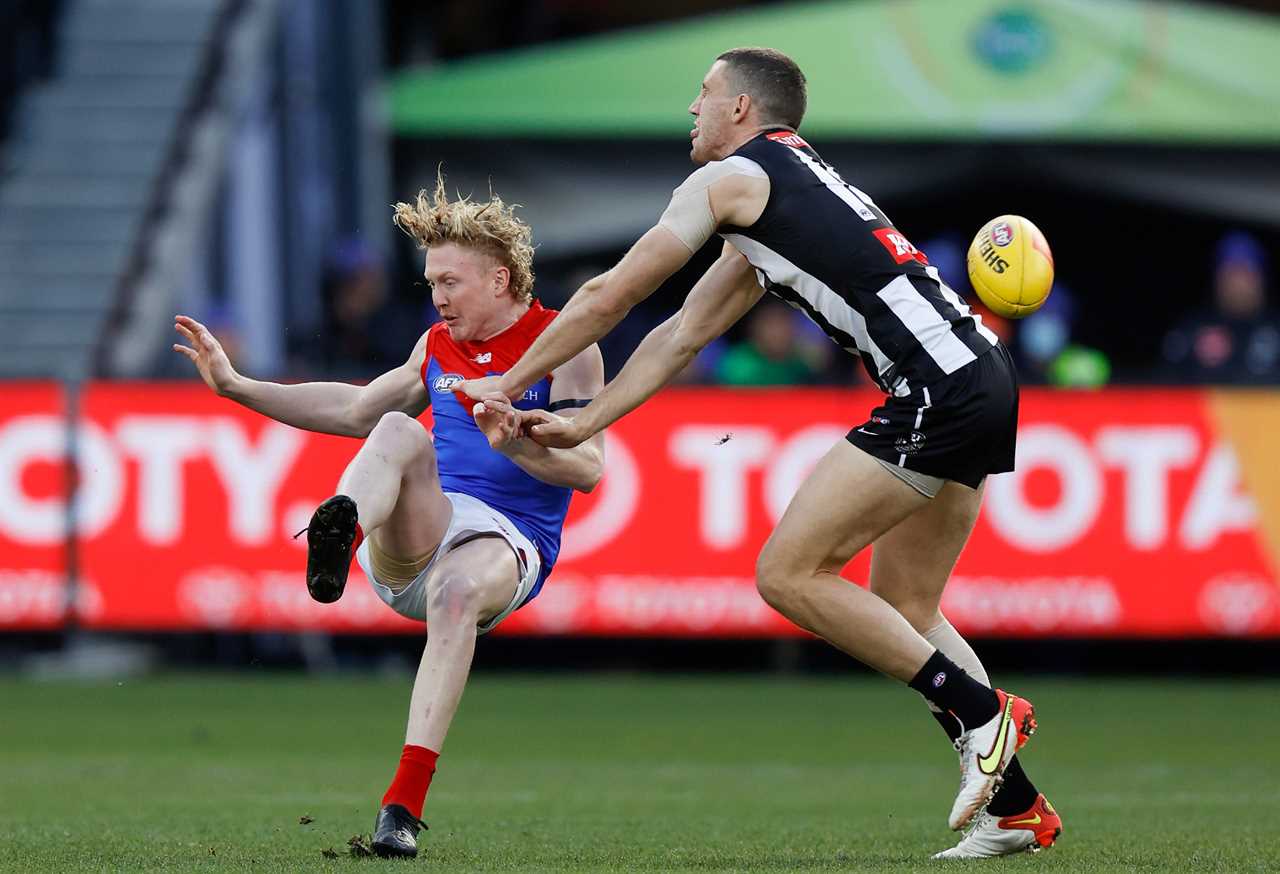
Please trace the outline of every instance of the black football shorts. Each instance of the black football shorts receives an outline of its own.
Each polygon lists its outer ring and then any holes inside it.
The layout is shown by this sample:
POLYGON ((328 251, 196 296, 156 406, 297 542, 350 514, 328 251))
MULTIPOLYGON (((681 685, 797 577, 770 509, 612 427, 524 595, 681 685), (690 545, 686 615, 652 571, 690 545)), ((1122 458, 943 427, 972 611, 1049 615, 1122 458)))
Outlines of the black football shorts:
POLYGON ((848 432, 847 439, 862 450, 890 464, 976 488, 987 475, 1014 470, 1019 392, 1015 367, 1003 344, 999 344, 966 366, 930 385, 913 388, 908 396, 887 398, 884 404, 875 408, 867 421, 848 432))

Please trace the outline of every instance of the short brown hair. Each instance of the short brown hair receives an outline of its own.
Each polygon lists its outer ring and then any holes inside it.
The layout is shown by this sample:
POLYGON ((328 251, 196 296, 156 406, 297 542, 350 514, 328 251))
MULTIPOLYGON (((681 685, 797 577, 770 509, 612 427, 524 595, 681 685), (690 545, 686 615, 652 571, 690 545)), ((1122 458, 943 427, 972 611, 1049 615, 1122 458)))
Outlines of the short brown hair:
POLYGON ((527 302, 531 301, 534 276, 532 266, 533 250, 530 227, 514 215, 515 205, 508 205, 490 190, 489 200, 480 203, 463 196, 449 202, 442 172, 438 171, 435 191, 430 197, 425 189, 421 190, 413 204, 399 202, 395 204, 393 222, 424 249, 436 244, 451 242, 483 252, 493 257, 506 267, 510 273, 509 288, 516 300, 527 302))
POLYGON ((806 78, 798 66, 790 57, 774 49, 759 47, 740 47, 722 53, 716 60, 724 60, 731 71, 734 87, 741 93, 746 93, 758 102, 762 118, 766 123, 778 123, 794 129, 799 128, 807 107, 807 91, 806 78))

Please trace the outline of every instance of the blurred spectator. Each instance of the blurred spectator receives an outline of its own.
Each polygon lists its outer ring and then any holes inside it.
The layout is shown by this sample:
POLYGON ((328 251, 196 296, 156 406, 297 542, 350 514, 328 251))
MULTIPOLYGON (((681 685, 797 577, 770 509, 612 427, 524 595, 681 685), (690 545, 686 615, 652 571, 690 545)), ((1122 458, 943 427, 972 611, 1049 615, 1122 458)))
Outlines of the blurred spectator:
POLYGON ((324 283, 325 324, 320 340, 322 360, 327 370, 336 377, 375 376, 403 363, 407 358, 417 339, 430 323, 427 307, 389 299, 382 260, 372 248, 359 239, 349 239, 341 243, 334 251, 326 268, 324 283))
POLYGON ((716 367, 716 379, 722 384, 744 386, 793 385, 817 382, 822 365, 814 356, 818 348, 803 336, 796 321, 799 314, 789 306, 767 298, 756 306, 749 317, 745 339, 731 346, 720 359, 716 367))
POLYGON ((1020 366, 1020 374, 1026 382, 1042 382, 1061 387, 1090 388, 1104 385, 1110 380, 1111 362, 1103 352, 1071 341, 1077 310, 1076 298, 1070 287, 1059 281, 1041 308, 1020 322, 1016 345, 1020 366))
POLYGON ((1268 306, 1266 291, 1267 277, 1267 253, 1252 235, 1237 231, 1224 236, 1216 250, 1213 308, 1191 314, 1166 335, 1162 351, 1172 377, 1181 381, 1196 383, 1280 383, 1280 314, 1268 306))

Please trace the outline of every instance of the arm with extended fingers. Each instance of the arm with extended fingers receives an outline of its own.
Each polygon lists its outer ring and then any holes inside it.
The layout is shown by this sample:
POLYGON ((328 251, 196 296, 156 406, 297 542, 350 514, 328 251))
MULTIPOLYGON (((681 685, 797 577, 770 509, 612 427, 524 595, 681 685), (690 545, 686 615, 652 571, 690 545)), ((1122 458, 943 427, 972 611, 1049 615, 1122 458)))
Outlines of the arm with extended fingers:
POLYGON ((192 361, 203 380, 214 392, 280 422, 302 429, 345 436, 366 437, 384 413, 398 410, 416 417, 426 409, 429 399, 420 377, 420 369, 425 356, 427 334, 422 335, 406 363, 384 374, 364 386, 333 382, 313 382, 297 384, 281 384, 247 378, 236 371, 218 341, 206 327, 194 319, 180 315, 175 317, 175 328, 191 346, 175 343, 172 348, 192 361))

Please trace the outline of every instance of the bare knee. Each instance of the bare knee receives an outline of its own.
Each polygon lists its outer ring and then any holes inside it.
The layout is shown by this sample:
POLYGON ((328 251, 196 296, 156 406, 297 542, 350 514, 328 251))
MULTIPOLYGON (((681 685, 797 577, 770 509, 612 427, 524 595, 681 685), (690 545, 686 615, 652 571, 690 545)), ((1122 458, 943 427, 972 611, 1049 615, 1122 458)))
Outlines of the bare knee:
POLYGON ((433 452, 432 445, 425 428, 415 419, 400 411, 393 411, 384 414, 369 435, 367 442, 389 457, 406 462, 415 458, 423 453, 433 452))
POLYGON ((757 590, 765 602, 775 609, 785 613, 794 596, 798 580, 798 574, 790 562, 786 561, 777 549, 767 542, 756 562, 756 580, 757 590))
POLYGON ((450 570, 435 580, 428 596, 428 628, 432 623, 441 622, 451 625, 465 626, 478 624, 483 603, 483 587, 473 575, 459 571, 450 570))

